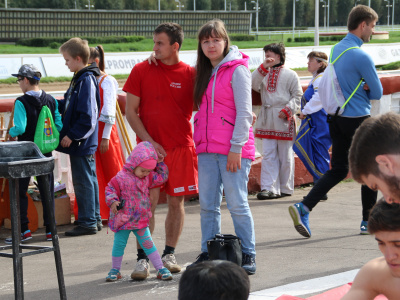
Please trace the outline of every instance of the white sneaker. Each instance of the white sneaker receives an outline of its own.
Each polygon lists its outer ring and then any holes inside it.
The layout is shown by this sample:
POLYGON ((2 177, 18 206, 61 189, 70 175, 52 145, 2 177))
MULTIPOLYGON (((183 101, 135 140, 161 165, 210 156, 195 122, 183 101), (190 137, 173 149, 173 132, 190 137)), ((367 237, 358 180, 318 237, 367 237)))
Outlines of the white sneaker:
POLYGON ((181 271, 181 266, 178 265, 175 257, 174 254, 166 254, 163 258, 162 256, 162 260, 164 267, 165 267, 172 273, 177 273, 181 271))
POLYGON ((131 274, 131 278, 134 280, 143 280, 147 278, 150 274, 149 270, 150 266, 146 259, 141 259, 137 261, 135 268, 131 274))

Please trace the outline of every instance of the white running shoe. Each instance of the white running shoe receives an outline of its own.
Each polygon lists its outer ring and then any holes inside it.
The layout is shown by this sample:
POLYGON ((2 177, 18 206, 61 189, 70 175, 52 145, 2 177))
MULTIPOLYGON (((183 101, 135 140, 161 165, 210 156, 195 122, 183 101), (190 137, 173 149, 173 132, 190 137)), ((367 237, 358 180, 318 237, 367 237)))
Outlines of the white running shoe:
POLYGON ((181 270, 181 266, 178 265, 175 257, 174 254, 166 254, 163 258, 162 256, 162 260, 164 267, 165 267, 172 273, 179 273, 181 270))
POLYGON ((137 261, 135 268, 131 274, 131 278, 134 280, 143 280, 147 278, 150 274, 149 270, 150 266, 147 260, 145 259, 141 259, 137 261))

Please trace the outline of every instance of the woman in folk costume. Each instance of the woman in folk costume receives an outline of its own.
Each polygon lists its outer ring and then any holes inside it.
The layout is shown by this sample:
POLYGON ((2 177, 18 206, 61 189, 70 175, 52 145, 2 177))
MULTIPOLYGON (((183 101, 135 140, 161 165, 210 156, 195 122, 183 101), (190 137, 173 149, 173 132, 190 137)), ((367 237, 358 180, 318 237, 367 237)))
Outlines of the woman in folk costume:
POLYGON ((122 168, 125 160, 123 154, 121 145, 118 134, 117 128, 115 123, 118 83, 115 78, 105 73, 104 47, 100 46, 90 48, 90 54, 89 63, 96 63, 100 69, 101 75, 97 78, 99 86, 101 101, 99 121, 98 140, 98 147, 95 154, 96 166, 96 171, 98 180, 99 188, 100 214, 102 219, 108 219, 109 215, 109 209, 106 204, 105 199, 105 188, 107 184, 122 168))
MULTIPOLYGON (((313 76, 301 100, 301 110, 299 118, 302 120, 299 132, 293 148, 295 152, 312 175, 314 179, 314 184, 329 168, 330 160, 329 149, 332 143, 329 132, 329 127, 327 121, 327 114, 323 108, 319 98, 318 87, 323 74, 328 64, 328 56, 322 52, 313 51, 308 54, 308 70, 313 76)), ((321 200, 328 200, 326 194, 321 200)))
POLYGON ((265 58, 264 62, 252 73, 252 89, 261 93, 262 106, 256 122, 255 137, 262 138, 263 156, 261 171, 261 191, 256 195, 259 200, 278 198, 284 196, 289 196, 293 194, 294 186, 294 155, 292 147, 294 142, 296 127, 294 116, 299 107, 302 91, 299 79, 296 73, 284 66, 285 60, 285 48, 283 44, 278 44, 275 43, 264 46, 265 58))

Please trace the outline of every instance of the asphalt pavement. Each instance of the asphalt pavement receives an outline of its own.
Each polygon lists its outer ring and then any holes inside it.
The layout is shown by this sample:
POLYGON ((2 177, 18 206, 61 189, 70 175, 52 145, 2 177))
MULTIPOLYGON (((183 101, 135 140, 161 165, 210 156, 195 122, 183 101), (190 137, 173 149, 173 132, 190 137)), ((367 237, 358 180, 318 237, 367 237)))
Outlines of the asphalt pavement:
MULTIPOLYGON (((254 219, 256 235, 257 273, 250 277, 252 295, 260 294, 259 291, 289 284, 355 270, 371 259, 380 256, 376 241, 370 236, 363 236, 358 233, 361 220, 361 195, 359 183, 351 182, 340 183, 329 194, 329 199, 318 204, 310 214, 310 224, 312 237, 308 239, 302 237, 295 230, 288 212, 289 205, 299 202, 311 188, 298 188, 292 197, 261 201, 256 199, 255 195, 249 195, 249 201, 254 219)), ((144 281, 131 281, 130 276, 136 260, 136 247, 132 235, 126 249, 121 271, 124 279, 111 283, 106 282, 105 278, 111 267, 111 253, 113 241, 113 233, 105 227, 100 233, 91 236, 65 237, 64 232, 71 229, 73 225, 58 226, 65 282, 68 299, 177 299, 180 274, 175 274, 172 281, 162 282, 156 279, 155 270, 151 269, 150 277, 144 281)), ((47 253, 23 258, 25 300, 59 299, 57 280, 53 253, 47 253)), ((176 252, 178 263, 185 266, 194 261, 200 252, 200 209, 198 200, 185 203, 186 216, 184 228, 176 252)), ((14 299, 12 259, 1 258, 0 275, 0 299, 14 299)), ((156 227, 153 237, 160 254, 164 247, 164 222, 167 211, 167 204, 160 204, 156 212, 156 227)), ((222 233, 234 233, 231 219, 224 201, 221 208, 222 218, 222 233)), ((51 245, 45 239, 44 230, 39 228, 28 244, 51 245)), ((11 235, 10 230, 0 228, 0 243, 4 243, 4 239, 11 235)), ((318 293, 305 288, 304 293, 308 295, 318 293)), ((256 299, 273 299, 260 296, 256 299)))

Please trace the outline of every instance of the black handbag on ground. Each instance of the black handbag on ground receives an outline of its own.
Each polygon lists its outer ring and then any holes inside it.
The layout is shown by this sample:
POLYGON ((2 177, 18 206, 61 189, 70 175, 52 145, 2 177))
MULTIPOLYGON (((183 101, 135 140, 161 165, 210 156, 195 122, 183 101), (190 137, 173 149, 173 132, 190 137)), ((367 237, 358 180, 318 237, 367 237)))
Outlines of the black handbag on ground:
POLYGON ((242 265, 242 251, 241 240, 237 236, 229 234, 216 234, 214 238, 207 241, 208 254, 210 260, 225 260, 230 261, 240 266, 242 265))

